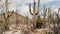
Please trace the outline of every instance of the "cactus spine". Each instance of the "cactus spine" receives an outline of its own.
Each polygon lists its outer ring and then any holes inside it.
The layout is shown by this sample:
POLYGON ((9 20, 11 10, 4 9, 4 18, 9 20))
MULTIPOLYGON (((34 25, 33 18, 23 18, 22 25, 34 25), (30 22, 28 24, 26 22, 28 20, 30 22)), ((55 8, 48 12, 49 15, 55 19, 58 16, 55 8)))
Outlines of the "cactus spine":
POLYGON ((34 4, 33 13, 31 11, 31 4, 29 4, 29 11, 32 16, 33 14, 33 27, 36 28, 36 15, 38 15, 38 14, 40 10, 40 0, 38 0, 38 12, 36 13, 36 5, 35 0, 34 0, 34 4))

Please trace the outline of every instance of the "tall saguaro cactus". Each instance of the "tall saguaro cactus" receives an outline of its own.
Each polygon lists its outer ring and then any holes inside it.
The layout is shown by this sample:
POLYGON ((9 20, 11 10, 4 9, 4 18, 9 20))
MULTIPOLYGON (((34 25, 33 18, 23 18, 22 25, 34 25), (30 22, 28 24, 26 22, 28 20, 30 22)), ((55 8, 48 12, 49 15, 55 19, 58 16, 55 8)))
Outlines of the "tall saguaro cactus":
POLYGON ((31 11, 31 4, 29 4, 29 10, 31 15, 33 15, 33 27, 36 28, 36 15, 38 15, 38 14, 40 10, 40 0, 38 0, 38 11, 37 9, 38 12, 36 12, 36 5, 35 0, 34 0, 34 4, 33 13, 31 11))

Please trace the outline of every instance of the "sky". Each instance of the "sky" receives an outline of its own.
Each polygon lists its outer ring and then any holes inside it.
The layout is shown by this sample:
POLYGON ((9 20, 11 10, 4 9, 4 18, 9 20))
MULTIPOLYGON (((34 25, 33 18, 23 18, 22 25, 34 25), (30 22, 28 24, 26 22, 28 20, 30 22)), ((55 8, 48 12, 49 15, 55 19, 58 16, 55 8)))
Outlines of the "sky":
MULTIPOLYGON (((9 0, 10 5, 9 3, 8 7, 9 5, 9 11, 13 11, 12 10, 16 11, 17 8, 17 13, 22 14, 20 15, 27 16, 28 15, 30 19, 32 15, 30 15, 29 10, 29 3, 31 3, 32 4, 31 9, 33 10, 33 0, 9 0), (28 14, 27 15, 27 13, 28 13, 28 14)), ((56 9, 60 7, 60 0, 40 0, 40 10, 42 13, 44 3, 47 9, 49 7, 53 8, 53 11, 54 9, 57 13, 58 9, 56 9)), ((2 2, 0 2, 0 4, 4 4, 4 1, 6 0, 2 0, 2 2)), ((35 0, 36 4, 38 1, 39 0, 35 0)), ((0 10, 1 12, 1 8, 0 10)))

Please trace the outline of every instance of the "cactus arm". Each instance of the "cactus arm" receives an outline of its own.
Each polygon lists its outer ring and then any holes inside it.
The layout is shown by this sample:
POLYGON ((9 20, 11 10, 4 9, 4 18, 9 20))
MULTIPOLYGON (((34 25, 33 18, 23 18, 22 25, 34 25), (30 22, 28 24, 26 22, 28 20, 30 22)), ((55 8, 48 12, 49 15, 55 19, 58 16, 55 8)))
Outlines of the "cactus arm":
POLYGON ((31 11, 31 4, 29 4, 29 11, 32 16, 33 14, 31 11))
POLYGON ((34 15, 38 15, 39 14, 39 10, 38 12, 34 15))
POLYGON ((58 8, 58 15, 60 11, 60 8, 58 8))
POLYGON ((5 17, 5 13, 3 13, 5 19, 9 19, 8 18, 13 15, 14 11, 12 11, 11 15, 8 15, 7 18, 5 17))
POLYGON ((38 12, 36 14, 37 16, 40 10, 40 0, 38 0, 38 12))
POLYGON ((34 1, 34 5, 33 12, 34 16, 36 12, 35 13, 36 9, 36 5, 35 0, 34 1))
POLYGON ((44 19, 45 17, 45 4, 44 7, 44 11, 43 9, 44 13, 44 19))
POLYGON ((48 8, 48 20, 50 16, 50 8, 48 8))
POLYGON ((13 15, 14 11, 11 11, 13 12, 9 15, 8 16, 7 18, 11 17, 13 15))
POLYGON ((45 4, 44 7, 44 11, 43 9, 44 12, 44 16, 45 14, 45 4))
POLYGON ((44 13, 45 17, 46 16, 47 8, 46 9, 44 13))

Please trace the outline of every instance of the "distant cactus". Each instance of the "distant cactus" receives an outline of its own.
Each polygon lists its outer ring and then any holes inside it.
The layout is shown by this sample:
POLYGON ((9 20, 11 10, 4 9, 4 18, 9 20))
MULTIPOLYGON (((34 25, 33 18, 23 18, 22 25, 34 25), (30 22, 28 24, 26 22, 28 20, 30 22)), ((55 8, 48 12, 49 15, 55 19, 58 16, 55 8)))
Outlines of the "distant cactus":
POLYGON ((28 14, 27 12, 26 21, 26 23, 27 25, 29 20, 28 19, 28 14))
POLYGON ((50 20, 51 15, 51 11, 49 7, 48 10, 48 22, 52 22, 50 20))
POLYGON ((8 30, 9 29, 8 24, 9 26, 8 22, 8 18, 11 17, 14 12, 13 10, 12 12, 9 16, 8 13, 8 0, 5 0, 6 11, 5 12, 3 15, 4 15, 5 22, 4 25, 5 30, 8 30))
MULTIPOLYGON (((17 14, 16 15, 16 24, 15 22, 17 28, 19 21, 17 19, 18 18, 17 14)), ((17 5, 16 7, 16 13, 17 13, 17 5)))
POLYGON ((51 11, 49 7, 48 10, 48 20, 51 15, 51 11))
POLYGON ((38 12, 36 13, 36 5, 35 0, 34 1, 34 6, 33 13, 31 11, 31 4, 29 4, 29 11, 31 15, 33 15, 33 27, 36 28, 36 15, 38 15, 39 11, 40 11, 40 0, 38 0, 38 11, 37 9, 38 12))
POLYGON ((44 16, 43 14, 44 18, 43 20, 45 23, 46 12, 47 14, 47 7, 46 9, 44 4, 44 11, 43 9, 44 13, 44 16))
POLYGON ((59 13, 60 9, 59 7, 58 10, 58 14, 56 15, 58 20, 58 28, 60 23, 60 17, 59 19, 60 14, 59 16, 60 11, 59 13))

